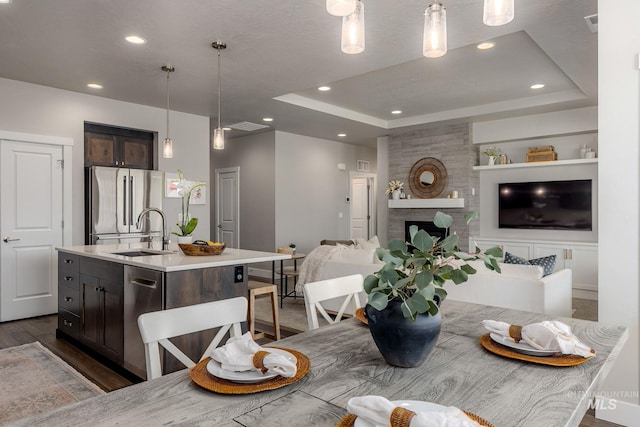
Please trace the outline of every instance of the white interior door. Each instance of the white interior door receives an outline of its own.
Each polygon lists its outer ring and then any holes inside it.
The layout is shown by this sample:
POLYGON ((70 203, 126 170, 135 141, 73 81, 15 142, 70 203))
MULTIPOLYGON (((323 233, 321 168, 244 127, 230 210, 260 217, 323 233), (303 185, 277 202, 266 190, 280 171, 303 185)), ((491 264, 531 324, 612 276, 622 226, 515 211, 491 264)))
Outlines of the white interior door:
POLYGON ((351 238, 362 238, 369 239, 376 234, 375 225, 374 204, 374 178, 372 174, 351 175, 351 187, 350 231, 351 238))
POLYGON ((10 141, 2 141, 0 155, 0 189, 2 196, 0 202, 0 280, 0 321, 5 321, 48 314, 57 312, 57 267, 55 247, 63 244, 63 190, 63 147, 10 141))
POLYGON ((216 204, 217 208, 216 213, 216 241, 225 242, 228 247, 239 248, 240 243, 239 234, 239 179, 240 167, 216 169, 216 204))

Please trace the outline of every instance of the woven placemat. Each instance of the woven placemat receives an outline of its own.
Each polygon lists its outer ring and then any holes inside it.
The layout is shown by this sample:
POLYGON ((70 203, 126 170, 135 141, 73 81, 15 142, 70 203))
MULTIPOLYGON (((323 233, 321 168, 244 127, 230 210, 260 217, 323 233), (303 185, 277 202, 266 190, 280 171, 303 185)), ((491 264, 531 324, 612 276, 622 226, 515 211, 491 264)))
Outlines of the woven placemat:
MULTIPOLYGON (((354 423, 357 418, 357 416, 353 414, 347 413, 340 419, 336 425, 336 427, 353 427, 354 423)), ((479 424, 484 427, 493 427, 493 425, 487 421, 480 417, 472 413, 465 411, 463 411, 467 416, 479 424)))
MULTIPOLYGON (((297 369, 295 377, 287 378, 279 376, 272 379, 257 383, 237 383, 213 376, 207 371, 206 366, 210 358, 208 357, 200 361, 189 371, 189 375, 192 381, 199 386, 207 390, 223 394, 250 394, 279 388, 296 382, 302 378, 308 373, 310 366, 309 360, 307 356, 295 350, 277 347, 271 347, 280 349, 292 353, 296 358, 297 369)), ((266 350, 270 347, 264 347, 266 350)))
POLYGON ((479 337, 479 342, 482 347, 495 354, 508 358, 552 366, 563 367, 573 366, 581 364, 591 359, 576 355, 540 356, 535 356, 523 354, 515 351, 492 340, 488 333, 479 337))
POLYGON ((354 317, 364 324, 368 326, 368 322, 366 317, 364 313, 364 308, 360 307, 362 308, 357 308, 354 313, 354 317))

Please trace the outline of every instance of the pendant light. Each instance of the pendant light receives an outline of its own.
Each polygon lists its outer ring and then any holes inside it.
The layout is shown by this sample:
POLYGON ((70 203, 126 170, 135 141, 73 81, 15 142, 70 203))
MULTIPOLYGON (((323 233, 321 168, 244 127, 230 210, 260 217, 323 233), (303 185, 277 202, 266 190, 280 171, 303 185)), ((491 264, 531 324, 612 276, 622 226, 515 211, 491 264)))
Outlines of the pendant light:
POLYGON ((170 111, 169 106, 169 81, 170 73, 175 72, 175 67, 168 65, 164 65, 160 68, 167 73, 166 94, 166 133, 163 145, 162 153, 164 158, 173 158, 173 145, 172 141, 170 137, 169 128, 169 115, 170 111))
POLYGON ((435 1, 425 10, 425 20, 423 38, 423 56, 430 58, 436 58, 445 55, 447 51, 447 39, 446 16, 446 10, 441 3, 435 1))
POLYGON ((327 12, 332 15, 342 17, 351 14, 355 9, 357 0, 326 0, 326 6, 327 12))
POLYGON ((510 22, 514 19, 514 0, 484 0, 484 4, 483 23, 489 26, 498 26, 506 24, 510 22))
POLYGON ((227 48, 225 43, 218 41, 212 43, 212 47, 218 51, 218 65, 217 88, 217 93, 218 125, 213 134, 213 149, 219 150, 224 149, 224 131, 221 126, 221 72, 220 61, 221 51, 227 48))
POLYGON ((357 54, 363 52, 365 49, 365 33, 364 10, 364 5, 361 0, 356 0, 356 9, 350 14, 343 17, 342 27, 341 48, 342 52, 349 54, 357 54))

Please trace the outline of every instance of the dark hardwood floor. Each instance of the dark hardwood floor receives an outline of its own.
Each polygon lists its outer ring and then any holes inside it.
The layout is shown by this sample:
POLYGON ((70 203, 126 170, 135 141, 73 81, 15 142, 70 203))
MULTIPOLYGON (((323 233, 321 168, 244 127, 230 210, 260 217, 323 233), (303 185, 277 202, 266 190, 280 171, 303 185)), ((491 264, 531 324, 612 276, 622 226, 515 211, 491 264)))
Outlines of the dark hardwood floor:
MULTIPOLYGON (((43 345, 101 388, 107 392, 131 385, 135 382, 139 381, 117 372, 105 364, 93 358, 61 338, 56 338, 57 315, 51 315, 22 320, 0 323, 0 348, 8 348, 36 341, 40 341, 43 345)), ((619 425, 595 419, 594 412, 590 410, 581 422, 580 427, 615 427, 619 425)), ((292 331, 285 328, 281 331, 284 336, 292 335, 292 331)))

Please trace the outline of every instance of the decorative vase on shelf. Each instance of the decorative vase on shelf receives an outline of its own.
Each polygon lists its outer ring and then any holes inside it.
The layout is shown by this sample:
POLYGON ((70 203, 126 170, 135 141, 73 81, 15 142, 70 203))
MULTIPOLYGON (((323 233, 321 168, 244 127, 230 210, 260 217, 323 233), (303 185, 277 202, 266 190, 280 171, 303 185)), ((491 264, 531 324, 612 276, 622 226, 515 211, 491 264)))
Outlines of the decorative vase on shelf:
POLYGON ((191 235, 188 235, 184 236, 178 236, 177 239, 178 243, 188 244, 192 243, 192 237, 191 235))
POLYGON ((488 156, 488 165, 495 165, 496 157, 497 156, 488 156))
POLYGON ((395 200, 400 200, 401 190, 393 190, 392 193, 392 199, 395 200))

